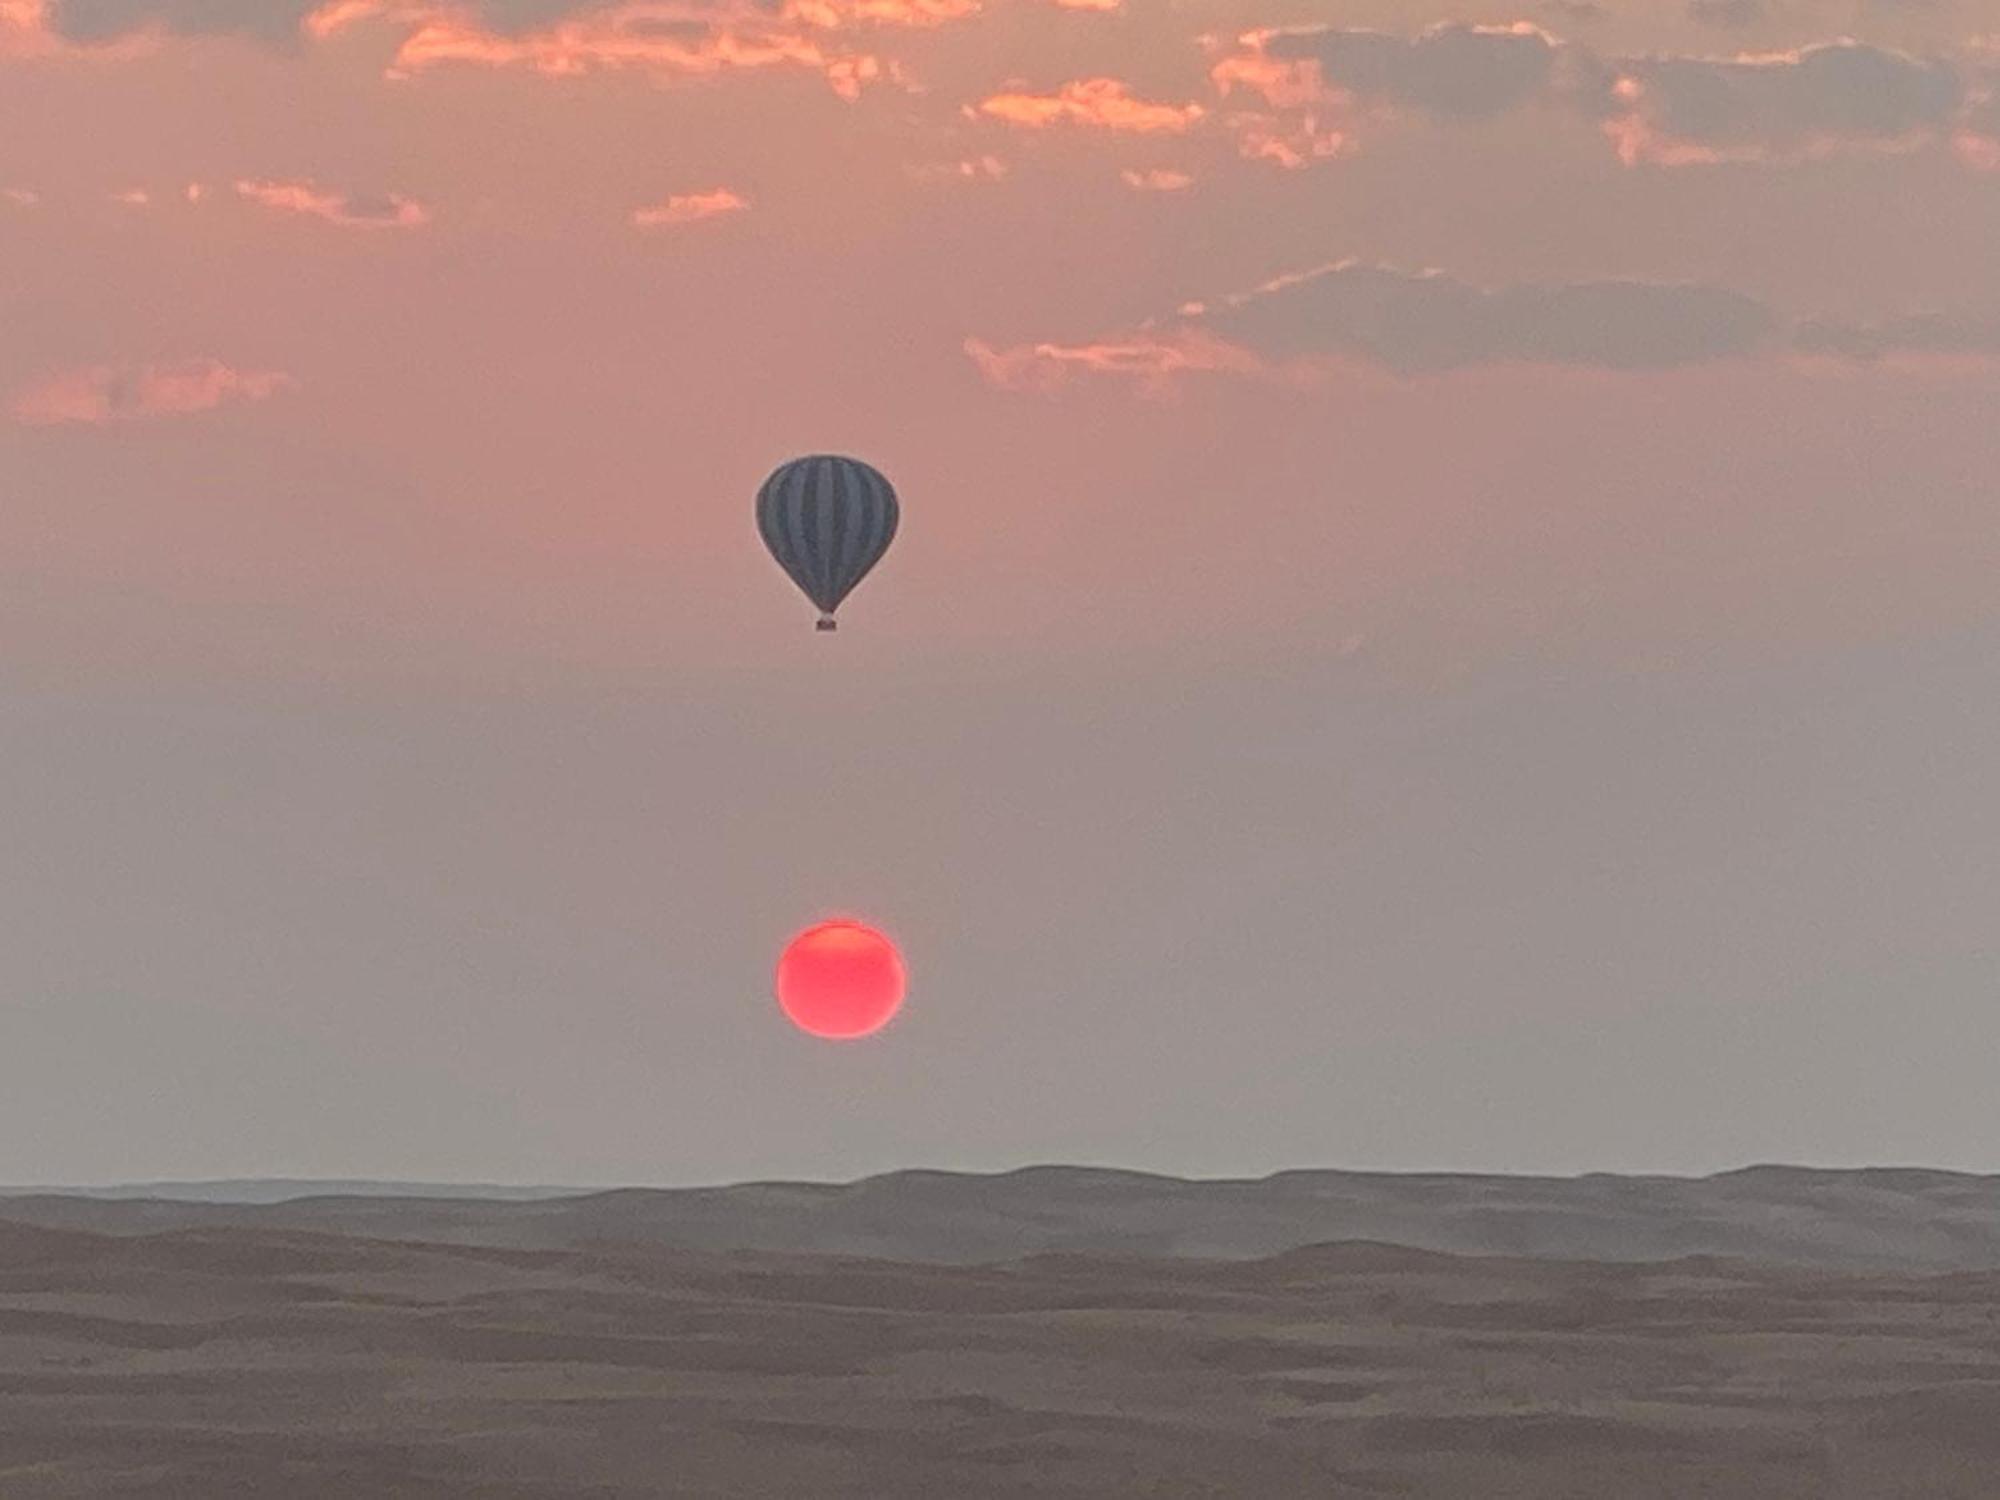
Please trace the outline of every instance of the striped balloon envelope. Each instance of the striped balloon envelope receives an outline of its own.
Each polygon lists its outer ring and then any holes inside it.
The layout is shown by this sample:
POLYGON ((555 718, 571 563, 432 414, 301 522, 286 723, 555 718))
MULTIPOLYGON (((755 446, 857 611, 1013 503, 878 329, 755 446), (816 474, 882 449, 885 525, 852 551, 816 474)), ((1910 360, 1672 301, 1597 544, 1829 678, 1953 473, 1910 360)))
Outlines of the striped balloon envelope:
POLYGON ((852 458, 814 454, 784 463, 764 483, 757 496, 757 521, 762 538, 781 568, 820 610, 819 631, 835 630, 835 610, 885 554, 897 531, 900 509, 892 486, 875 468, 852 458))

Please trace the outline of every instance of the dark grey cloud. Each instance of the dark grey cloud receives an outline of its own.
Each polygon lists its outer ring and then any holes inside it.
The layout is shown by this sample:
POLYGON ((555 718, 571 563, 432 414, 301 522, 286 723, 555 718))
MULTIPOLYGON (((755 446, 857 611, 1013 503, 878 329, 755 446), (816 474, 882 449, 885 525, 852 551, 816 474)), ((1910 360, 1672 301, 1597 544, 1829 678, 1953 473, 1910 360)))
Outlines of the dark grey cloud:
MULTIPOLYGON (((52 0, 51 25, 59 35, 76 42, 104 41, 141 31, 156 30, 182 36, 240 36, 275 44, 295 42, 306 17, 321 7, 325 0, 52 0)), ((611 0, 471 0, 453 7, 474 15, 482 25, 501 32, 527 31, 606 6, 611 0)), ((693 18, 683 21, 655 22, 661 29, 705 30, 709 23, 693 18)), ((719 0, 713 7, 719 18, 729 7, 719 0)), ((753 0, 752 10, 772 9, 761 0, 753 0)))
MULTIPOLYGON (((484 28, 501 33, 519 33, 539 30, 561 21, 608 7, 614 0, 476 0, 460 8, 469 10, 484 28)), ((698 34, 713 29, 713 20, 689 19, 657 19, 638 22, 626 29, 636 34, 698 34)), ((712 6, 690 5, 689 10, 713 10, 718 20, 727 10, 742 11, 741 3, 730 8, 718 0, 712 6)), ((764 9, 760 2, 751 9, 764 9)))
POLYGON ((1346 261, 1288 279, 1207 310, 1198 323, 1223 338, 1275 359, 1321 356, 1356 358, 1411 375, 1507 361, 1630 370, 1661 369, 1752 354, 1773 343, 1780 324, 1771 309, 1748 295, 1712 286, 1613 280, 1484 288, 1445 276, 1346 261))
POLYGON ((341 204, 341 212, 347 219, 368 223, 396 224, 406 210, 404 201, 385 193, 365 192, 348 195, 341 204))
MULTIPOLYGON (((1678 54, 1619 57, 1524 26, 1505 28, 1450 24, 1410 37, 1369 30, 1328 27, 1277 31, 1261 39, 1263 54, 1278 62, 1314 64, 1329 88, 1436 118, 1483 120, 1538 100, 1555 102, 1591 120, 1620 123, 1616 134, 1632 157, 1658 156, 1657 147, 1673 145, 1752 160, 1841 145, 1887 145, 1938 137, 1961 127, 1992 134, 1964 113, 1978 83, 1961 58, 1922 56, 1844 39, 1762 57, 1714 57, 1678 54)), ((1761 16, 1763 0, 1687 0, 1692 16, 1715 25, 1747 25, 1761 16)), ((1581 6, 1590 14, 1597 0, 1550 0, 1550 6, 1581 6)))
POLYGON ((1265 47, 1271 57, 1286 61, 1315 62, 1327 84, 1365 98, 1375 98, 1442 117, 1472 119, 1493 116, 1525 102, 1544 89, 1553 74, 1558 45, 1546 34, 1533 30, 1496 30, 1454 24, 1436 27, 1411 39, 1375 31, 1332 28, 1276 33, 1265 47))
POLYGON ((1638 109, 1651 127, 1679 141, 1719 148, 1781 148, 1816 139, 1891 141, 1949 126, 1965 102, 1965 85, 1956 70, 1944 60, 1920 58, 1860 43, 1841 41, 1812 46, 1791 57, 1748 61, 1668 57, 1629 61, 1622 70, 1644 87, 1638 109))
POLYGON ((1687 13, 1697 23, 1731 29, 1749 27, 1764 17, 1765 11, 1762 0, 1688 0, 1687 13))
POLYGON ((296 40, 304 18, 319 7, 320 0, 53 0, 49 15, 51 27, 60 37, 79 42, 104 41, 143 30, 160 30, 184 36, 237 35, 274 43, 296 40))
POLYGON ((1359 360, 1410 376, 1501 363, 1579 366, 1630 371, 1665 369, 1747 356, 1799 353, 1865 363, 1899 355, 2000 358, 2000 314, 1916 313, 1868 323, 1820 317, 1792 323, 1757 298, 1727 288, 1691 283, 1607 280, 1480 287, 1448 275, 1349 261, 1278 279, 1257 291, 1226 299, 1193 316, 1194 326, 1273 361, 1326 357, 1359 360))
POLYGON ((496 29, 513 30, 535 29, 593 7, 582 0, 480 0, 473 8, 483 23, 496 29))
POLYGON ((1898 355, 1958 356, 1979 358, 2000 357, 2000 314, 1986 316, 1922 313, 1866 324, 1826 319, 1809 320, 1798 327, 1794 341, 1800 352, 1870 362, 1898 355))

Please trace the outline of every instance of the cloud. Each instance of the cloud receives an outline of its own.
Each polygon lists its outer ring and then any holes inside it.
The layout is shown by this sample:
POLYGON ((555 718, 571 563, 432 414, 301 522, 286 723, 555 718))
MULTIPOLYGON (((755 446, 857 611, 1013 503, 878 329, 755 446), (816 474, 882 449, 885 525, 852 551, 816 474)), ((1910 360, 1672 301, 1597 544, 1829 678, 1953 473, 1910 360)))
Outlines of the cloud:
MULTIPOLYGON (((1627 165, 1686 166, 1722 162, 1783 163, 1842 153, 1948 149, 1970 168, 2000 171, 2000 139, 1976 41, 1963 41, 1951 57, 1920 56, 1842 39, 1781 53, 1716 57, 1675 54, 1617 57, 1522 21, 1484 26, 1451 21, 1408 34, 1327 24, 1252 31, 1212 47, 1210 79, 1220 99, 1146 99, 1119 77, 1079 77, 1048 93, 1011 83, 965 110, 974 117, 1027 129, 1069 127, 1142 134, 1216 133, 1249 159, 1295 169, 1355 152, 1374 130, 1403 117, 1472 124, 1538 106, 1599 130, 1627 165)), ((137 37, 233 35, 288 46, 371 23, 388 31, 391 73, 407 77, 446 67, 512 69, 556 77, 631 71, 665 81, 765 70, 814 72, 844 100, 880 85, 911 86, 879 39, 893 33, 936 30, 1014 4, 1046 11, 1146 10, 1110 0, 0 0, 0 49, 17 53, 137 37)), ((1674 0, 1673 11, 1717 27, 1747 23, 1771 0, 1674 0)), ((1540 0, 1539 12, 1581 25, 1606 13, 1601 0, 1540 0)))
POLYGON ((734 69, 791 65, 823 70, 834 59, 805 34, 768 32, 745 37, 693 21, 667 21, 638 6, 624 6, 540 29, 519 32, 495 29, 461 17, 443 17, 425 23, 406 39, 393 60, 395 70, 406 75, 449 64, 522 69, 553 76, 572 76, 596 71, 633 70, 688 76, 710 75, 734 69))
MULTIPOLYGON (((1970 165, 2000 164, 2000 134, 1981 128, 1966 111, 1971 90, 1963 64, 1842 39, 1787 52, 1729 57, 1678 55, 1611 58, 1528 25, 1481 27, 1451 23, 1409 37, 1332 26, 1247 32, 1214 63, 1210 78, 1223 97, 1246 91, 1262 96, 1270 112, 1229 117, 1243 153, 1297 166, 1316 156, 1341 155, 1367 116, 1408 115, 1467 122, 1489 119, 1533 103, 1556 104, 1600 127, 1628 165, 1795 161, 1845 151, 1905 150, 1948 140, 1970 165)), ((1753 15, 1754 7, 1732 0, 1691 0, 1711 24, 1753 15)))
POLYGON ((322 0, 47 0, 46 19, 51 32, 66 41, 86 43, 103 42, 139 32, 153 31, 178 36, 241 36, 272 44, 295 42, 308 15, 317 9, 322 0))
POLYGON ((1763 0, 1688 0, 1687 11, 1689 18, 1700 24, 1729 29, 1740 29, 1753 25, 1765 16, 1763 0))
POLYGON ((323 189, 308 181, 264 181, 242 180, 235 183, 235 191, 241 197, 274 211, 312 216, 339 227, 362 229, 406 229, 420 227, 429 221, 429 211, 421 204, 395 194, 357 195, 323 189))
POLYGON ((1236 135, 1239 153, 1248 160, 1268 160, 1288 170, 1298 170, 1319 161, 1347 154, 1352 147, 1352 136, 1344 130, 1323 128, 1315 115, 1309 113, 1291 120, 1283 116, 1233 115, 1229 122, 1236 135))
POLYGON ((2000 171, 2000 79, 1988 80, 1989 93, 1966 112, 1954 136, 1954 147, 1960 159, 1975 170, 2000 171))
POLYGON ((1824 317, 1792 322, 1758 299, 1724 287, 1696 283, 1608 280, 1478 286, 1437 271, 1418 272, 1348 259, 1273 279, 1259 287, 1210 302, 1185 304, 1170 318, 1152 320, 1135 330, 1078 343, 1043 342, 998 348, 974 338, 964 348, 989 383, 1008 390, 1055 391, 1088 376, 1129 380, 1150 392, 1164 391, 1190 374, 1300 380, 1343 366, 1381 370, 1407 379, 1435 376, 1472 368, 1523 365, 1619 372, 1663 371, 1747 358, 1832 360, 1855 365, 1881 362, 2000 361, 2000 314, 1917 313, 1866 324, 1824 317))
POLYGON ((1407 38, 1375 31, 1332 27, 1264 33, 1260 39, 1264 56, 1280 64, 1308 64, 1325 86, 1355 98, 1448 119, 1482 119, 1510 110, 1545 90, 1552 76, 1559 45, 1553 37, 1526 22, 1500 28, 1448 23, 1407 38))
POLYGON ((838 95, 851 100, 868 84, 894 72, 872 54, 843 46, 834 38, 858 27, 931 26, 970 12, 967 0, 807 0, 703 6, 645 0, 630 0, 549 19, 538 8, 528 14, 537 24, 516 27, 496 26, 461 11, 435 12, 404 39, 390 70, 404 77, 447 65, 526 70, 552 77, 634 70, 662 78, 705 77, 736 71, 796 68, 819 72, 838 95))
POLYGON ((1016 91, 996 94, 980 102, 975 113, 1023 128, 1043 128, 1064 124, 1128 133, 1183 133, 1205 116, 1205 111, 1199 103, 1173 104, 1149 101, 1135 97, 1127 84, 1114 78, 1098 77, 1067 82, 1056 93, 1043 95, 1016 91))
POLYGON ((976 157, 961 159, 953 162, 929 163, 907 168, 908 174, 917 181, 997 181, 1007 176, 1009 169, 1005 161, 991 153, 976 157))
POLYGON ((498 36, 526 36, 553 29, 598 26, 684 37, 741 25, 782 25, 825 30, 872 26, 934 26, 978 13, 980 0, 47 0, 48 24, 55 34, 70 41, 102 41, 146 31, 182 36, 240 35, 272 43, 290 43, 303 32, 322 37, 372 19, 410 26, 452 24, 498 36))
POLYGON ((897 76, 897 67, 840 39, 867 32, 933 28, 977 14, 981 0, 53 0, 48 29, 34 34, 76 43, 100 43, 139 34, 186 36, 240 35, 271 44, 292 45, 304 36, 318 41, 371 22, 402 32, 389 71, 397 77, 451 65, 523 70, 553 76, 634 70, 663 78, 702 77, 740 70, 794 67, 820 72, 837 93, 851 100, 869 83, 897 76))
POLYGON ((294 378, 279 372, 240 372, 215 359, 196 359, 175 364, 95 367, 59 375, 17 391, 7 407, 12 420, 26 425, 103 424, 197 414, 227 405, 261 402, 298 388, 294 378))
POLYGON ((0 199, 18 208, 30 208, 38 206, 41 201, 40 194, 33 190, 17 187, 0 188, 0 199))
POLYGON ((1793 52, 1719 60, 1687 57, 1641 59, 1621 63, 1613 92, 1620 107, 1604 126, 1628 164, 1803 158, 1854 144, 1896 148, 1935 138, 1950 128, 1965 102, 1965 84, 1950 64, 1851 41, 1836 41, 1793 52))
POLYGON ((685 224, 746 211, 750 206, 748 201, 729 189, 719 188, 712 191, 670 196, 663 203, 634 210, 631 222, 642 229, 685 224))
POLYGON ((1127 186, 1137 191, 1170 193, 1182 191, 1190 187, 1194 181, 1192 175, 1184 171, 1168 168, 1155 168, 1144 170, 1124 169, 1120 174, 1121 181, 1127 186))
POLYGON ((1053 389, 1080 375, 1121 376, 1155 388, 1192 373, 1283 375, 1338 364, 1359 365, 1414 378, 1473 367, 1519 364, 1629 371, 1663 370, 1760 354, 1784 348, 1783 325, 1770 308, 1745 294, 1708 285, 1620 280, 1479 287, 1444 274, 1344 261, 1275 279, 1247 293, 1185 306, 1171 319, 1127 334, 1080 344, 1041 343, 1000 350, 974 340, 966 350, 991 383, 1009 389, 1053 389))
POLYGON ((964 350, 990 384, 1005 390, 1054 392, 1080 376, 1114 376, 1134 380, 1143 388, 1157 393, 1169 389, 1175 377, 1190 373, 1256 374, 1262 368, 1254 355, 1192 329, 1180 329, 1165 333, 1140 332, 1123 338, 1076 345, 1041 343, 998 349, 976 338, 966 340, 964 350))
POLYGON ((979 0, 787 0, 775 7, 784 18, 831 30, 854 28, 858 26, 933 27, 975 15, 981 8, 979 0))
POLYGON ((1971 316, 1921 312, 1867 325, 1820 318, 1801 323, 1795 333, 1794 345, 1801 353, 1861 362, 1872 362, 1902 358, 1985 359, 2000 358, 2000 315, 1971 316))
POLYGON ((1323 102, 1328 97, 1325 83, 1309 59, 1279 57, 1270 49, 1273 42, 1286 35, 1314 35, 1318 31, 1289 32, 1267 29, 1244 33, 1210 68, 1210 82, 1225 99, 1244 90, 1258 94, 1275 107, 1289 107, 1323 102))
POLYGON ((1373 30, 1323 26, 1246 32, 1211 66, 1210 79, 1225 100, 1245 93, 1261 96, 1268 109, 1231 112, 1224 118, 1242 156, 1294 169, 1353 152, 1360 129, 1372 120, 1408 115, 1466 124, 1493 118, 1536 99, 1565 100, 1609 87, 1590 53, 1523 21, 1506 27, 1444 23, 1407 38, 1373 30))
POLYGON ((1479 287, 1437 272, 1411 272, 1349 260, 1281 278, 1193 314, 1199 326, 1270 359, 1327 357, 1357 360, 1412 375, 1485 364, 1516 363, 1589 366, 1628 370, 1657 369, 1751 354, 1769 342, 1778 323, 1771 311, 1753 298, 1727 289, 1701 285, 1620 280, 1479 287))

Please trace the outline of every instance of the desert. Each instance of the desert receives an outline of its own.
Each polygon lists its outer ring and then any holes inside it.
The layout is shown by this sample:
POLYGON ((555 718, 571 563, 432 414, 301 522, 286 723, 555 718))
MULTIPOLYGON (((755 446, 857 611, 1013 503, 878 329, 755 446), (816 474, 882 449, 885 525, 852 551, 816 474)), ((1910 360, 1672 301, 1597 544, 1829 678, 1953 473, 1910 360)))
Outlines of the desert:
POLYGON ((348 1195, 246 1203, 40 1197, 0 1203, 0 1492, 15 1500, 108 1496, 476 1497, 809 1496, 1352 1496, 1445 1497, 1987 1500, 2000 1482, 2000 1253, 1994 1249, 1991 1178, 1769 1170, 1722 1179, 1568 1184, 1578 1201, 1626 1200, 1626 1242, 1567 1257, 1544 1253, 1472 1253, 1463 1199, 1477 1188, 1490 1234, 1513 1235, 1564 1196, 1561 1181, 1436 1180, 1327 1174, 1315 1196, 1294 1180, 1207 1185, 1130 1175, 1123 1203, 1093 1173, 921 1174, 909 1181, 555 1197, 525 1203, 348 1195), (1818 1224, 1817 1257, 1609 1256, 1660 1247, 1643 1205, 1707 1194, 1743 1223, 1805 1215, 1818 1224), (1318 1234, 1335 1183, 1458 1243, 1456 1252, 1318 1234), (897 1203, 891 1257, 838 1248, 884 1197, 897 1203), (1897 1197, 1929 1205, 1933 1222, 1884 1238, 1868 1226, 1897 1197), (1227 1198, 1237 1214, 1150 1244, 1148 1224, 1197 1222, 1227 1198))

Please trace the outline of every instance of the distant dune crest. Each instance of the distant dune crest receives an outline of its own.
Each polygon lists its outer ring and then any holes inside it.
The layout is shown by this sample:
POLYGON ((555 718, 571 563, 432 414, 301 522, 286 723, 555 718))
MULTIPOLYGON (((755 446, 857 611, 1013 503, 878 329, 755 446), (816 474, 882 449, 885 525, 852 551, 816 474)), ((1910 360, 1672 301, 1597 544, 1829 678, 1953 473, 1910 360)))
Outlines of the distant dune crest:
POLYGON ((840 1184, 750 1183, 730 1187, 594 1191, 270 1180, 0 1195, 0 1218, 18 1225, 119 1234, 220 1227, 308 1230, 507 1249, 562 1249, 605 1243, 875 1257, 903 1261, 974 1263, 1066 1254, 1245 1259, 1279 1256, 1338 1241, 1451 1254, 1635 1262, 1714 1257, 1833 1269, 1932 1272, 2000 1269, 2000 1177, 1911 1168, 1839 1170, 1760 1165, 1700 1178, 1598 1174, 1568 1178, 1293 1170, 1256 1180, 1191 1180, 1111 1169, 1044 1166, 987 1176, 920 1169, 840 1184))

